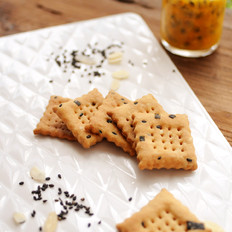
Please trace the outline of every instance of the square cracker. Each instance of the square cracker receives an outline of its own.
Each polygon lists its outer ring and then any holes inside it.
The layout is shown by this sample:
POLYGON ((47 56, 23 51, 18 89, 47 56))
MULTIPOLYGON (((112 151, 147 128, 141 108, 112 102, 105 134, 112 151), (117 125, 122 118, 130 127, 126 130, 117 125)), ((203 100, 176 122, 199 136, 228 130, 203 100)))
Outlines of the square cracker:
POLYGON ((152 113, 148 114, 141 113, 133 114, 134 122, 133 120, 136 147, 135 148, 136 151, 140 169, 157 169, 164 168, 169 169, 171 168, 176 169, 195 170, 197 167, 197 159, 195 154, 195 150, 192 138, 187 115, 182 114, 172 115, 161 115, 161 117, 157 117, 157 115, 152 113))
POLYGON ((111 118, 108 114, 113 108, 118 107, 122 105, 127 104, 131 101, 129 100, 115 92, 115 91, 111 90, 107 95, 104 100, 102 104, 95 113, 93 117, 91 117, 90 121, 90 125, 88 126, 88 130, 92 131, 94 133, 99 134, 102 138, 106 138, 109 142, 113 142, 116 146, 120 147, 126 152, 133 156, 135 152, 131 145, 125 138, 121 133, 121 132, 113 122, 111 118))
POLYGON ((198 220, 195 215, 190 212, 190 210, 179 201, 169 192, 165 189, 162 189, 159 194, 138 212, 134 214, 123 222, 116 225, 119 232, 158 232, 156 231, 169 232, 211 232, 211 229, 205 229, 205 225, 198 220))
POLYGON ((100 92, 96 88, 87 94, 68 102, 53 108, 54 112, 59 116, 76 138, 79 143, 85 148, 88 148, 93 145, 102 140, 101 136, 92 133, 85 130, 86 125, 89 125, 90 119, 94 113, 102 103, 103 99, 104 99, 100 92))
POLYGON ((128 104, 124 105, 123 105, 112 110, 109 114, 112 118, 112 119, 116 124, 118 128, 122 131, 122 134, 126 137, 127 141, 133 144, 135 140, 132 115, 133 114, 137 112, 144 113, 146 113, 167 114, 162 107, 153 96, 152 94, 148 94, 137 100, 133 102, 129 102, 128 104))
POLYGON ((76 140, 71 131, 67 128, 65 124, 53 111, 53 107, 55 107, 61 104, 72 100, 68 98, 64 98, 60 96, 51 96, 49 102, 43 115, 39 122, 34 130, 33 129, 34 134, 47 135, 58 138, 72 140, 76 140))

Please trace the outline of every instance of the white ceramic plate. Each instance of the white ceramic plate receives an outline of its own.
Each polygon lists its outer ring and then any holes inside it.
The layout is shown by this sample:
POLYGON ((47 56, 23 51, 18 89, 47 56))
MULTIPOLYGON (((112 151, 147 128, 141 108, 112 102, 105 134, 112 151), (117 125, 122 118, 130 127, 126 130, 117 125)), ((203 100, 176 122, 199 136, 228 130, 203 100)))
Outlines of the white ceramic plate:
MULTIPOLYGON (((94 215, 90 217, 83 212, 77 212, 70 210, 66 220, 59 222, 57 231, 116 231, 115 225, 137 211, 156 195, 161 189, 165 187, 187 206, 199 219, 214 221, 228 231, 232 228, 232 149, 162 48, 140 16, 132 13, 128 13, 88 21, 59 26, 5 37, 0 39, 0 158, 0 230, 4 232, 9 231, 39 231, 50 211, 60 212, 61 208, 60 203, 53 200, 58 197, 57 192, 59 187, 76 195, 78 200, 85 198, 84 204, 90 206, 94 215), (120 81, 118 93, 132 100, 139 98, 151 92, 168 113, 186 113, 189 117, 190 125, 198 159, 198 169, 194 172, 167 170, 142 171, 138 169, 136 159, 130 157, 120 149, 105 141, 87 150, 83 149, 78 143, 66 141, 49 137, 35 136, 33 130, 41 117, 51 95, 57 95, 74 98, 86 93, 96 87, 105 96, 109 91, 112 79, 111 73, 120 69, 126 70, 131 74, 128 79, 120 81), (90 65, 81 65, 81 69, 76 69, 69 63, 65 65, 61 59, 61 68, 55 61, 55 57, 71 59, 70 53, 75 50, 90 52, 89 43, 92 48, 103 49, 112 44, 121 44, 121 48, 116 46, 106 51, 123 51, 123 62, 119 65, 110 65, 105 61, 101 68, 95 68, 91 69, 90 65), (38 184, 30 178, 29 171, 34 165, 43 170, 51 179, 48 183, 56 185, 43 192, 43 199, 47 199, 46 204, 39 201, 34 201, 31 191, 36 189, 38 184), (15 225, 12 219, 12 214, 16 211, 24 212, 28 220, 22 225, 15 225), (94 70, 103 73, 100 77, 94 75, 94 70), (30 217, 33 210, 37 211, 35 217, 30 217), (57 174, 61 174, 62 179, 57 178, 57 174), (18 185, 23 180, 24 185, 18 185)), ((101 54, 97 55, 97 62, 101 61, 101 54)))

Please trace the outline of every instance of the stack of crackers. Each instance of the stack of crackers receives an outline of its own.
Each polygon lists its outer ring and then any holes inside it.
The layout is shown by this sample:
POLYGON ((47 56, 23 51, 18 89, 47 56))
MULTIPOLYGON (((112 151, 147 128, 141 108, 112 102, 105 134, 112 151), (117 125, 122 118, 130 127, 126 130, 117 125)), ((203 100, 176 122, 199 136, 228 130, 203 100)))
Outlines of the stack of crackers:
POLYGON ((91 91, 75 99, 71 99, 58 96, 51 96, 51 97, 45 112, 34 130, 34 134, 48 135, 54 137, 76 141, 78 141, 84 148, 88 148, 105 139, 119 147, 132 156, 136 156, 138 160, 138 165, 141 170, 146 169, 159 169, 163 168, 172 169, 196 170, 197 166, 197 161, 187 115, 181 114, 168 114, 158 102, 151 93, 135 101, 132 101, 112 90, 104 97, 96 88, 91 91))
MULTIPOLYGON (((34 130, 34 134, 48 135, 50 136, 73 141, 78 141, 83 147, 87 149, 104 139, 106 139, 122 149, 131 156, 136 156, 138 160, 138 165, 141 170, 146 169, 176 169, 193 170, 197 169, 197 161, 187 115, 181 114, 168 114, 158 102, 151 94, 146 95, 141 98, 134 101, 127 99, 111 89, 105 98, 96 88, 88 93, 75 99, 71 99, 58 96, 51 96, 50 100, 42 117, 34 130)), ((116 225, 119 232, 144 232, 149 231, 154 232, 158 231, 167 232, 207 232, 224 231, 215 224, 208 224, 200 222, 189 210, 189 209, 176 199, 166 189, 162 189, 159 194, 138 212, 134 214, 123 222, 116 225)))

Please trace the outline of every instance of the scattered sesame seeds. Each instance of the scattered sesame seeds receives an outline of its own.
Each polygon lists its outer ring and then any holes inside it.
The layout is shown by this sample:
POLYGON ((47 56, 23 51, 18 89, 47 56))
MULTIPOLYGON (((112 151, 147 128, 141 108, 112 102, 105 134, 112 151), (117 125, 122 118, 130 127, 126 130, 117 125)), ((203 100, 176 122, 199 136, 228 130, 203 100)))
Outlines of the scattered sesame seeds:
MULTIPOLYGON (((61 211, 57 214, 57 218, 59 221, 66 220, 68 215, 70 211, 76 212, 81 211, 81 210, 90 217, 94 215, 93 211, 92 213, 90 207, 83 203, 78 202, 77 197, 74 193, 70 193, 67 191, 63 191, 61 187, 58 187, 57 198, 53 199, 55 203, 59 203, 61 207, 61 211)), ((44 204, 48 201, 47 199, 43 199, 43 192, 47 191, 48 190, 50 191, 56 186, 52 183, 42 183, 38 185, 37 185, 36 189, 31 191, 32 196, 34 201, 42 201, 40 202, 44 204)), ((36 212, 34 209, 31 213, 31 217, 33 218, 36 216, 36 212)), ((84 197, 83 196, 80 200, 82 202, 86 201, 84 197)), ((45 177, 46 181, 48 181, 52 179, 49 177, 45 177)), ((57 174, 58 178, 61 179, 61 174, 57 174)), ((39 227, 39 231, 43 231, 42 227, 39 227)), ((88 227, 90 227, 92 223, 88 223, 88 227)), ((97 223, 101 225, 101 221, 97 223)))
MULTIPOLYGON (((88 43, 84 48, 79 50, 75 49, 69 51, 66 49, 62 51, 63 48, 59 48, 58 54, 53 53, 55 52, 50 53, 50 57, 47 58, 46 61, 54 61, 60 69, 61 68, 62 72, 67 73, 74 73, 77 69, 82 73, 80 77, 84 77, 83 72, 85 72, 87 76, 92 77, 100 77, 106 74, 99 69, 102 68, 103 63, 108 60, 108 57, 114 53, 122 53, 123 48, 122 47, 124 43, 116 41, 104 48, 99 48, 97 43, 91 44, 93 43, 88 43)), ((133 67, 134 65, 130 60, 129 62, 133 67)), ((67 80, 70 82, 70 79, 67 80)))
POLYGON ((36 211, 34 209, 31 214, 31 217, 35 217, 36 213, 36 211))

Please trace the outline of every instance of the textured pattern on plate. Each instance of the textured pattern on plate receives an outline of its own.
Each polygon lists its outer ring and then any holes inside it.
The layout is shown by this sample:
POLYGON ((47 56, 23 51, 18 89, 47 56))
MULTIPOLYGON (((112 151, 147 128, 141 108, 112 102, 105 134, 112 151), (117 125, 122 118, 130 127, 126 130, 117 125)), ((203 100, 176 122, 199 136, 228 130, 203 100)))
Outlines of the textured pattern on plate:
POLYGON ((0 39, 0 143, 0 225, 1 231, 37 231, 43 224, 49 212, 60 210, 59 205, 52 200, 57 196, 56 192, 46 195, 48 201, 45 205, 32 199, 31 190, 35 188, 37 184, 29 178, 29 170, 34 165, 45 171, 55 185, 86 199, 86 204, 90 205, 95 216, 89 217, 79 213, 70 213, 65 221, 59 222, 57 231, 116 231, 115 225, 139 209, 155 196, 164 186, 187 206, 199 219, 214 221, 228 231, 232 228, 232 155, 231 148, 216 126, 152 34, 142 19, 137 15, 129 13, 89 21, 54 27, 7 37, 0 39), (134 158, 130 157, 121 150, 106 142, 100 143, 88 150, 84 150, 79 144, 48 137, 34 136, 33 131, 43 113, 51 95, 57 95, 65 97, 74 98, 86 93, 95 87, 105 96, 110 88, 111 80, 111 73, 117 70, 119 66, 104 64, 101 69, 106 74, 99 77, 93 77, 86 75, 82 78, 79 70, 76 74, 68 71, 64 73, 54 60, 46 61, 52 52, 56 54, 60 52, 60 46, 69 51, 73 49, 82 49, 89 43, 104 47, 115 41, 123 41, 123 60, 119 68, 129 71, 130 77, 120 82, 119 93, 132 100, 139 98, 151 92, 168 113, 186 113, 189 117, 190 125, 198 159, 199 168, 194 172, 168 170, 152 171, 142 171, 138 169, 137 162, 134 158), (14 211, 24 212, 28 219, 23 225, 17 226, 13 223, 12 216, 14 211), (36 209, 36 215, 33 219, 29 214, 36 209), (59 172, 63 175, 61 180, 56 177, 59 172), (19 181, 24 181, 24 186, 19 185, 19 181), (98 220, 102 222, 99 226, 98 220), (132 197, 131 201, 127 200, 132 197))

